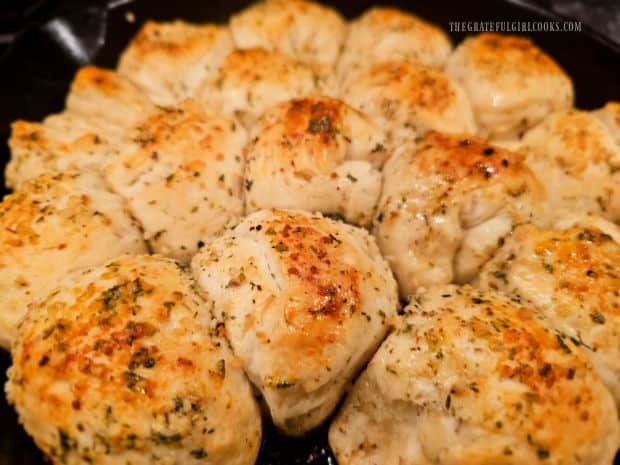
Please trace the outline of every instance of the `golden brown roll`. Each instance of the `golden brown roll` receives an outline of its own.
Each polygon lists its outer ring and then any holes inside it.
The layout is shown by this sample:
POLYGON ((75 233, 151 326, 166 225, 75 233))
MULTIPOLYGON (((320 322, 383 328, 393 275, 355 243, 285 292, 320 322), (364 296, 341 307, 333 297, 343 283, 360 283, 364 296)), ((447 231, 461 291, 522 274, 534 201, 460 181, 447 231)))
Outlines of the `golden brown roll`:
POLYGON ((461 86, 440 71, 402 60, 382 62, 366 67, 355 73, 343 84, 341 99, 358 110, 368 114, 387 134, 392 144, 396 146, 415 139, 430 130, 454 133, 476 133, 476 127, 470 103, 461 86))
POLYGON ((381 62, 402 60, 438 69, 443 68, 452 50, 452 45, 446 33, 436 26, 416 16, 391 7, 375 6, 364 12, 361 16, 350 22, 347 35, 342 53, 338 62, 338 75, 341 80, 346 81, 350 75, 364 67, 381 62))
POLYGON ((617 450, 618 423, 613 413, 613 399, 602 383, 579 345, 565 334, 548 326, 539 314, 500 295, 451 285, 435 287, 417 295, 405 309, 405 317, 395 332, 388 337, 357 381, 330 429, 329 442, 340 465, 404 464, 431 465, 493 464, 610 465, 617 450))
POLYGON ((338 56, 345 37, 346 22, 336 10, 311 1, 301 0, 264 0, 255 3, 231 17, 230 27, 236 46, 241 49, 260 48, 271 51, 276 51, 300 61, 332 67, 338 56))
POLYGON ((581 211, 600 215, 613 221, 620 221, 620 145, 605 125, 590 112, 572 109, 550 114, 537 126, 526 133, 518 147, 526 156, 526 161, 545 186, 547 197, 553 215, 559 217, 569 212, 581 211))
POLYGON ((480 288, 499 290, 515 300, 537 306, 556 328, 583 343, 584 349, 601 378, 615 398, 616 404, 620 406, 620 346, 617 341, 620 330, 620 242, 620 228, 600 218, 583 216, 550 230, 543 230, 531 225, 520 226, 509 236, 493 258, 482 268, 478 281, 480 288))
POLYGON ((365 115, 353 109, 340 101, 324 97, 313 97, 302 99, 293 99, 277 105, 264 113, 252 130, 246 152, 247 165, 245 175, 246 207, 249 212, 264 208, 289 208, 320 212, 340 216, 352 223, 364 225, 370 223, 381 189, 381 165, 389 153, 383 132, 365 115))
POLYGON ((405 297, 421 286, 454 282, 462 283, 471 280, 498 247, 498 243, 515 225, 537 219, 544 196, 540 184, 530 169, 526 166, 523 155, 491 145, 482 139, 466 135, 452 135, 430 132, 413 147, 405 147, 388 160, 384 168, 384 183, 374 230, 381 251, 390 263, 399 282, 401 295, 405 297))
POLYGON ((253 465, 261 442, 261 419, 250 385, 223 338, 207 306, 195 291, 190 277, 174 261, 157 257, 124 255, 104 264, 63 277, 54 291, 32 307, 21 325, 6 386, 8 398, 15 406, 21 422, 40 448, 57 464, 77 465, 85 463, 100 464, 218 464, 253 465))
POLYGON ((491 33, 485 33, 467 37, 455 50, 448 60, 446 67, 447 74, 463 86, 472 104, 481 135, 493 139, 515 139, 542 120, 549 113, 571 107, 573 103, 574 93, 571 79, 553 59, 547 55, 529 39, 521 37, 491 33))
POLYGON ((126 199, 132 212, 141 223, 147 240, 154 251, 187 262, 200 246, 220 233, 227 225, 235 224, 243 213, 243 147, 246 141, 246 132, 241 126, 228 118, 203 111, 194 101, 186 101, 178 107, 162 107, 129 131, 126 138, 128 142, 119 146, 117 154, 111 158, 105 169, 106 178, 112 187, 126 199))
POLYGON ((160 105, 174 105, 187 98, 193 97, 200 83, 213 75, 234 47, 230 32, 227 27, 213 24, 192 24, 179 20, 169 22, 161 22, 147 21, 128 45, 120 57, 117 70, 120 74, 127 77, 145 89, 150 99, 160 105))
POLYGON ((335 82, 332 74, 328 71, 294 59, 278 52, 254 48, 255 49, 236 50, 227 56, 218 73, 211 79, 207 79, 200 88, 196 97, 201 103, 211 110, 239 120, 249 129, 265 111, 276 104, 290 99, 315 95, 335 95, 335 82))
POLYGON ((233 230, 204 247, 193 259, 192 267, 201 289, 216 314, 224 323, 233 352, 240 358, 248 376, 261 393, 276 425, 287 434, 300 435, 323 422, 330 414, 343 394, 347 384, 373 353, 387 332, 398 306, 396 284, 372 237, 365 230, 305 212, 286 210, 262 210, 249 216, 233 230))
POLYGON ((107 189, 102 178, 93 173, 68 173, 44 175, 26 182, 15 192, 5 197, 0 206, 0 345, 7 349, 15 337, 17 323, 25 314, 30 302, 47 294, 67 273, 80 268, 99 265, 122 253, 147 253, 140 229, 130 215, 124 200, 107 189))

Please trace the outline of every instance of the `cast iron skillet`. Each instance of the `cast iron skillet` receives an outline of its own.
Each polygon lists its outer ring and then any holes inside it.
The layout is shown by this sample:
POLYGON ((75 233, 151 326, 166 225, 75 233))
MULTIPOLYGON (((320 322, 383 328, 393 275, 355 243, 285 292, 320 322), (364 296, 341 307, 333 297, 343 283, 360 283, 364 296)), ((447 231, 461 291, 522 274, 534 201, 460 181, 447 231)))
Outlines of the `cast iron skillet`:
MULTIPOLYGON (((0 61, 0 140, 7 141, 10 122, 15 119, 39 120, 50 113, 60 111, 71 80, 78 67, 90 62, 105 67, 114 67, 119 54, 145 19, 168 20, 179 18, 196 22, 225 22, 231 14, 248 4, 248 0, 107 0, 107 4, 75 0, 62 2, 47 19, 41 19, 22 35, 0 61), (135 18, 134 23, 127 20, 129 11, 135 18)), ((584 26, 582 32, 533 33, 529 35, 557 60, 574 80, 578 107, 589 109, 601 106, 608 100, 620 100, 620 47, 584 26)), ((447 29, 450 21, 534 21, 563 19, 547 11, 527 5, 521 0, 505 0, 497 2, 449 0, 394 0, 387 3, 415 13, 447 29)), ((336 465, 327 443, 327 423, 302 439, 287 438, 277 433, 272 426, 266 424, 263 443, 257 465, 336 465)), ((0 395, 0 465, 27 465, 44 463, 40 453, 18 424, 14 411, 0 395)), ((387 2, 372 0, 331 0, 331 4, 349 18, 355 17, 372 5, 387 2)), ((5 383, 4 373, 10 362, 7 353, 0 353, 0 382, 5 383)), ((4 142, 0 146, 0 168, 8 162, 8 148, 4 142)), ((451 34, 455 44, 464 38, 464 33, 451 34)), ((0 185, 4 186, 3 177, 0 173, 0 185)), ((620 455, 614 464, 620 465, 620 455)))

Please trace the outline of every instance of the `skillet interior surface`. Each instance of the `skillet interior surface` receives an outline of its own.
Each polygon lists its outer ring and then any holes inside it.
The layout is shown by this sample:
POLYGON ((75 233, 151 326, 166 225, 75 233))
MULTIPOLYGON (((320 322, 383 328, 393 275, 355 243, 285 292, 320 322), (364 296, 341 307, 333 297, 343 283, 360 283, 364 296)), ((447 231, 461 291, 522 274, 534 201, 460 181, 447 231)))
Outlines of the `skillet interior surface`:
MULTIPOLYGON (((90 62, 105 67, 114 67, 121 51, 145 19, 168 20, 179 18, 195 22, 225 22, 230 15, 248 4, 245 0, 213 0, 206 2, 191 0, 109 0, 108 4, 76 1, 64 3, 55 10, 51 19, 65 25, 74 35, 72 41, 60 36, 43 21, 32 25, 0 60, 0 140, 0 166, 4 167, 9 157, 7 142, 10 122, 16 119, 38 120, 61 109, 73 75, 79 66, 90 62), (136 19, 133 23, 126 19, 130 11, 136 19)), ((582 32, 529 33, 530 37, 561 64, 574 81, 578 107, 589 109, 601 106, 608 100, 620 100, 620 48, 583 25, 582 32)), ((348 18, 353 18, 374 4, 389 4, 414 13, 448 30, 450 21, 535 21, 564 19, 544 10, 526 5, 519 0, 490 2, 481 0, 462 1, 458 0, 396 0, 389 2, 370 0, 333 0, 328 2, 348 18)), ((263 443, 257 465, 334 465, 335 461, 327 444, 325 425, 301 439, 285 438, 266 423, 263 443)), ((18 424, 14 410, 0 397, 0 465, 44 464, 42 455, 18 424)), ((0 381, 4 384, 6 370, 11 362, 7 353, 0 353, 0 381)), ((467 34, 449 33, 456 44, 467 34)), ((0 186, 5 184, 0 173, 0 186)), ((614 464, 620 465, 620 455, 614 464)))

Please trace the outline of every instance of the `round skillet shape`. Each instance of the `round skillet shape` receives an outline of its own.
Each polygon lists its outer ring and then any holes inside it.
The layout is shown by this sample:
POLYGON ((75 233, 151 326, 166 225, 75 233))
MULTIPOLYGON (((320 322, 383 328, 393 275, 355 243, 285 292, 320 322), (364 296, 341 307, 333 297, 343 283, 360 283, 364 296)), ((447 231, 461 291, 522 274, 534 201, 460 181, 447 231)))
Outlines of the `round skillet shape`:
MULTIPOLYGON (((60 111, 73 76, 78 67, 88 63, 114 68, 121 51, 146 19, 169 20, 180 18, 192 22, 226 22, 231 14, 245 7, 250 2, 242 0, 211 0, 207 2, 194 0, 115 0, 101 1, 65 0, 55 1, 56 7, 47 18, 39 18, 0 59, 0 166, 3 170, 9 156, 7 144, 10 122, 16 119, 39 120, 50 113, 60 111)), ((581 32, 543 32, 526 34, 558 61, 573 79, 576 91, 576 105, 581 108, 590 109, 602 106, 607 100, 620 100, 620 47, 583 25, 581 32)), ((394 0, 390 2, 371 0, 324 0, 348 18, 354 18, 374 4, 388 4, 416 14, 448 30, 451 21, 560 21, 564 19, 545 10, 527 4, 520 0, 485 1, 481 0, 394 0)), ((327 443, 328 422, 302 439, 286 438, 269 425, 265 425, 263 442, 257 465, 336 465, 327 443)), ((0 395, 0 465, 42 465, 43 457, 19 425, 12 407, 0 395)), ((0 382, 5 383, 5 372, 10 363, 9 354, 2 352, 0 356, 0 382)), ((466 33, 449 33, 455 44, 461 41, 466 33)), ((0 186, 5 184, 0 173, 0 186)), ((614 464, 620 465, 620 455, 614 464)))

